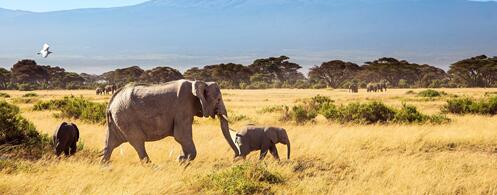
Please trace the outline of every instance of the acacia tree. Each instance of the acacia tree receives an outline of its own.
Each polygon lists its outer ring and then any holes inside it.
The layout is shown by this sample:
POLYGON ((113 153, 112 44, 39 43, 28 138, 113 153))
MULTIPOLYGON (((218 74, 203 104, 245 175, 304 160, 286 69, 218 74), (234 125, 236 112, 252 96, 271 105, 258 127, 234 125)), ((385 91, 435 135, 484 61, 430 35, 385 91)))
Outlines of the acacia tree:
POLYGON ((150 70, 146 70, 140 77, 139 80, 142 82, 159 84, 157 83, 163 83, 175 80, 183 79, 184 78, 182 74, 177 70, 173 68, 169 67, 157 67, 150 70))
POLYGON ((49 77, 49 74, 45 67, 39 66, 38 66, 34 60, 22 60, 15 63, 11 69, 12 80, 13 82, 22 83, 40 83, 48 81, 49 77))
POLYGON ((10 82, 11 76, 11 72, 3 68, 0 68, 0 89, 7 89, 8 87, 8 83, 10 82))
POLYGON ((299 64, 287 61, 291 58, 285 56, 278 57, 272 57, 263 59, 259 59, 255 60, 252 64, 248 66, 253 73, 258 75, 258 79, 267 81, 272 82, 278 81, 282 83, 285 82, 292 84, 296 82, 305 78, 298 70, 302 68, 299 64))
POLYGON ((325 81, 329 87, 337 88, 343 83, 347 80, 352 78, 356 72, 357 73, 361 68, 358 65, 351 62, 346 62, 339 60, 335 60, 323 63, 319 66, 315 66, 311 68, 308 74, 310 80, 319 80, 321 79, 325 81))
POLYGON ((470 87, 487 87, 496 85, 497 77, 496 73, 497 71, 497 57, 489 58, 484 55, 462 60, 455 63, 450 66, 449 74, 453 79, 455 83, 459 84, 459 86, 470 87))
POLYGON ((227 64, 222 64, 212 65, 206 66, 200 69, 195 67, 188 70, 184 73, 186 79, 195 80, 214 81, 221 85, 221 87, 230 88, 239 88, 241 83, 248 83, 253 72, 247 67, 240 64, 229 63, 227 64))

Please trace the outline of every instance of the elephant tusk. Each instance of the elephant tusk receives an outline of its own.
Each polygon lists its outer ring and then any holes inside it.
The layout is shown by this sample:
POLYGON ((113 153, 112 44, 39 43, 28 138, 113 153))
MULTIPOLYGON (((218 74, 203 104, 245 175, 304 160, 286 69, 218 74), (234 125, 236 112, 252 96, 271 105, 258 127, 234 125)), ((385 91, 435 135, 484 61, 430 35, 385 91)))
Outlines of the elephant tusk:
POLYGON ((224 114, 221 115, 222 117, 223 118, 227 121, 229 121, 227 116, 224 114))

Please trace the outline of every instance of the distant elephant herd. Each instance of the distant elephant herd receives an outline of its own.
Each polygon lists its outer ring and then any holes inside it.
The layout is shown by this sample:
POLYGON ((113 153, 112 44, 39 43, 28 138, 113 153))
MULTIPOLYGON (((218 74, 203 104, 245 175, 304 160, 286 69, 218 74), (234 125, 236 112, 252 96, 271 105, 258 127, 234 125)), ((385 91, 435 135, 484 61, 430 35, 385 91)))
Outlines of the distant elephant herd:
MULTIPOLYGON (((388 84, 384 82, 372 83, 373 82, 366 84, 366 91, 369 92, 382 92, 387 91, 387 86, 388 84)), ((354 93, 358 93, 359 89, 359 87, 357 83, 353 83, 349 85, 349 92, 354 93)))
MULTIPOLYGON (((171 135, 181 145, 182 153, 177 159, 181 162, 191 161, 197 157, 197 151, 192 136, 193 116, 202 117, 218 118, 220 122, 220 128, 225 139, 234 153, 234 159, 243 159, 252 151, 260 150, 259 160, 263 159, 269 151, 274 158, 279 160, 276 144, 281 143, 287 145, 287 158, 290 159, 290 141, 285 129, 277 127, 248 125, 236 134, 235 142, 231 137, 228 121, 228 113, 223 100, 220 88, 215 82, 192 81, 186 80, 178 80, 158 85, 136 84, 129 84, 119 89, 112 85, 107 86, 103 89, 97 89, 97 94, 106 93, 113 93, 106 111, 107 129, 104 148, 102 152, 102 163, 108 163, 114 149, 124 143, 129 143, 136 151, 140 160, 146 163, 150 162, 145 146, 145 142, 157 141, 171 135)), ((57 156, 64 152, 67 156, 76 153, 76 145, 80 135, 77 125, 63 122, 54 133, 54 151, 57 156)))
POLYGON ((111 85, 107 85, 104 87, 97 87, 96 91, 96 95, 102 95, 111 94, 115 94, 113 93, 117 90, 117 86, 113 84, 109 84, 111 85))

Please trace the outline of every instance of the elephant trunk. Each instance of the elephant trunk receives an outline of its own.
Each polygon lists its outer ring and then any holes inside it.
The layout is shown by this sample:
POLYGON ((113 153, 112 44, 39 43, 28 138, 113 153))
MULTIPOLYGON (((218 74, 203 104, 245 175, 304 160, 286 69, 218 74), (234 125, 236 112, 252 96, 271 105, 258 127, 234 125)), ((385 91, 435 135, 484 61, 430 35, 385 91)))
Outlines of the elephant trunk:
POLYGON ((230 134, 229 129, 228 121, 221 115, 219 117, 218 115, 220 122, 221 128, 223 135, 234 152, 235 153, 235 157, 239 156, 239 152, 235 144, 232 139, 230 134))
POLYGON ((291 149, 290 142, 289 142, 285 145, 287 145, 287 158, 289 161, 290 157, 291 149))

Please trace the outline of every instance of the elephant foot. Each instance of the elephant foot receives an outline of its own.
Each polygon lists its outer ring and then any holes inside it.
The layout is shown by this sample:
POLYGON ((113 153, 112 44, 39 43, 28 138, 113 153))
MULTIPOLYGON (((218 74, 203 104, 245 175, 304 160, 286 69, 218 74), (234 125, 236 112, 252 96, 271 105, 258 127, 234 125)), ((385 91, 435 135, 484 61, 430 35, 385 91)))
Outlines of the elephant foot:
POLYGON ((144 164, 151 164, 152 163, 150 159, 148 157, 144 157, 146 158, 141 159, 141 163, 144 164))

